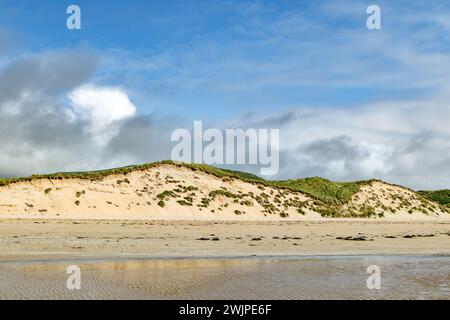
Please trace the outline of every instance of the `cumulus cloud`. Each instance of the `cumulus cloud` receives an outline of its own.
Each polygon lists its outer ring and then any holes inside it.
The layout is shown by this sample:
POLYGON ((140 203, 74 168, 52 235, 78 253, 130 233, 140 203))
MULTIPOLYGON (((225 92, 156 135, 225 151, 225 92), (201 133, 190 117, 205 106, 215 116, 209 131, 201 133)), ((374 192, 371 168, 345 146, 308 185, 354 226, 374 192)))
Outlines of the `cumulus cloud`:
POLYGON ((136 107, 129 99, 128 95, 121 88, 111 87, 101 87, 90 84, 88 85, 83 85, 68 93, 68 97, 71 101, 71 105, 76 114, 89 122, 90 126, 89 130, 96 138, 99 143, 104 143, 117 133, 118 127, 124 120, 134 116, 136 112, 136 107))
POLYGON ((38 55, 19 57, 13 60, 0 71, 0 138, 2 151, 0 155, 0 176, 13 176, 57 170, 75 169, 74 159, 78 159, 81 166, 86 166, 88 159, 77 156, 90 153, 91 147, 91 138, 84 129, 87 124, 83 119, 73 120, 68 109, 61 103, 59 96, 67 90, 90 78, 96 65, 96 57, 85 53, 57 52, 49 52, 38 55), (73 59, 78 61, 78 65, 73 65, 73 59))
POLYGON ((2 176, 17 176, 39 172, 47 172, 55 170, 75 170, 77 161, 81 167, 86 167, 90 160, 86 155, 91 154, 92 148, 91 136, 83 129, 87 124, 83 121, 72 121, 71 117, 66 113, 64 108, 55 98, 36 92, 24 95, 14 102, 18 109, 14 112, 9 112, 4 103, 0 109, 0 132, 2 152, 0 154, 0 171, 2 176))
POLYGON ((6 177, 27 175, 47 172, 96 169, 147 161, 146 158, 156 160, 161 153, 154 150, 163 150, 162 138, 157 132, 162 132, 161 125, 174 125, 173 121, 165 122, 153 117, 136 115, 136 107, 130 100, 125 90, 117 87, 101 86, 90 84, 97 64, 97 56, 83 52, 66 52, 62 51, 17 58, 0 70, 0 147, 0 176, 6 177))

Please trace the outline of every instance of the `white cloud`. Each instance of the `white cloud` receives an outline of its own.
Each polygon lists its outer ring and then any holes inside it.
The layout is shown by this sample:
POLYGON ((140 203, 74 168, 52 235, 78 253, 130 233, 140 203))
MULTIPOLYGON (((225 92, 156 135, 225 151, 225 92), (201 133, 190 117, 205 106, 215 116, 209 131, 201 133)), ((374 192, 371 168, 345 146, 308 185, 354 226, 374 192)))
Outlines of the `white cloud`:
POLYGON ((112 125, 129 118, 135 115, 136 111, 135 105, 130 101, 128 96, 122 89, 115 87, 103 87, 92 85, 84 85, 75 89, 68 94, 70 100, 74 111, 82 117, 90 121, 91 125, 91 132, 95 134, 100 134, 110 130, 112 125))

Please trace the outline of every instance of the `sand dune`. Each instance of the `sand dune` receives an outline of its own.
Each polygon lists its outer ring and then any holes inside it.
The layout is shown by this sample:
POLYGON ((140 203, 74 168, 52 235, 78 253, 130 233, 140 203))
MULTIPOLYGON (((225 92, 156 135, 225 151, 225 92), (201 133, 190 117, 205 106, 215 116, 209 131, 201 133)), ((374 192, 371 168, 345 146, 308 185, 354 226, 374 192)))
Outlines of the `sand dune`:
POLYGON ((184 166, 169 164, 160 164, 141 170, 136 170, 122 174, 113 174, 97 179, 69 178, 60 179, 42 178, 14 182, 0 187, 0 218, 29 219, 112 219, 139 220, 148 219, 171 220, 322 220, 331 217, 368 217, 380 219, 419 220, 449 219, 450 215, 445 208, 424 198, 411 190, 379 181, 373 181, 361 186, 348 203, 339 205, 326 203, 309 194, 255 182, 250 182, 234 177, 218 177, 212 174, 184 166))

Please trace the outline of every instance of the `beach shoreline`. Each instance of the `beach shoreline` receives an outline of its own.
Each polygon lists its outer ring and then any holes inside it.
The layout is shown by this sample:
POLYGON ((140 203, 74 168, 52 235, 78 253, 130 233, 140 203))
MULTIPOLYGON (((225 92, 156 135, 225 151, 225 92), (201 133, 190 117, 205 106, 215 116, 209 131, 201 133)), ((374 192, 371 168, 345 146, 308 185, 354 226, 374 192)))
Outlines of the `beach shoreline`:
POLYGON ((153 299, 238 300, 257 299, 283 300, 303 299, 449 299, 450 221, 407 221, 356 220, 346 221, 333 219, 328 221, 201 221, 61 220, 0 220, 0 300, 7 299, 153 299), (381 290, 369 290, 366 284, 369 265, 380 267, 382 274, 381 290), (71 275, 70 270, 80 270, 81 290, 68 290, 67 282, 71 275))

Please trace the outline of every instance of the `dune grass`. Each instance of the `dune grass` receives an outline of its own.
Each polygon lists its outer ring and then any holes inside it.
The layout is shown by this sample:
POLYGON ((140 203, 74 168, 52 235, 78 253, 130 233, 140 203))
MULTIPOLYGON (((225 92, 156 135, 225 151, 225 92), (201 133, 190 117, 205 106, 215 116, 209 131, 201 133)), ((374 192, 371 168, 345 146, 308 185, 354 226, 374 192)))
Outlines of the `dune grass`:
POLYGON ((150 169, 159 165, 169 164, 173 165, 186 167, 193 170, 197 170, 208 173, 220 178, 225 177, 234 177, 249 181, 264 181, 263 179, 253 174, 244 172, 222 169, 207 165, 199 164, 181 163, 167 160, 163 161, 150 163, 103 170, 78 172, 61 172, 49 174, 45 174, 33 175, 28 177, 8 178, 0 178, 0 186, 3 186, 23 181, 30 181, 34 179, 44 179, 59 180, 73 178, 77 179, 96 180, 100 180, 107 176, 114 175, 127 174, 136 171, 140 171, 150 169))
POLYGON ((269 186, 286 189, 307 194, 320 201, 331 204, 340 204, 347 203, 355 193, 359 190, 360 186, 368 183, 371 181, 345 182, 336 182, 318 177, 307 178, 292 180, 268 181, 249 173, 244 172, 227 170, 201 164, 181 164, 184 166, 196 169, 208 173, 212 174, 218 177, 236 177, 247 182, 261 184, 265 186, 269 186))
POLYGON ((213 175, 219 178, 237 178, 250 183, 290 190, 307 194, 316 199, 326 203, 335 204, 342 204, 348 202, 353 194, 357 192, 362 184, 368 183, 367 181, 357 182, 336 182, 317 177, 294 180, 278 181, 268 181, 250 173, 223 169, 203 164, 198 164, 182 163, 170 161, 163 161, 151 163, 97 171, 75 172, 64 172, 42 175, 34 175, 29 177, 15 178, 0 178, 0 186, 3 186, 23 181, 30 181, 36 179, 44 179, 59 180, 75 178, 76 179, 85 179, 94 181, 99 180, 111 175, 116 175, 127 174, 136 171, 142 171, 166 164, 188 168, 194 171, 199 171, 213 175))
POLYGON ((417 193, 427 199, 440 204, 444 206, 450 207, 450 190, 446 189, 442 190, 430 191, 418 191, 417 193))
POLYGON ((318 177, 314 177, 308 178, 294 180, 280 181, 268 181, 267 184, 279 187, 287 188, 292 190, 301 192, 313 196, 313 197, 326 203, 335 204, 340 204, 347 203, 355 193, 359 191, 361 185, 369 183, 369 181, 349 182, 336 182, 318 177))

